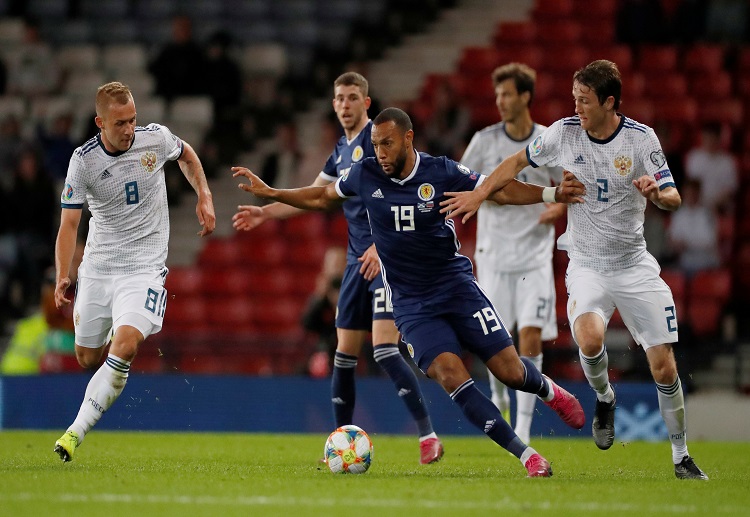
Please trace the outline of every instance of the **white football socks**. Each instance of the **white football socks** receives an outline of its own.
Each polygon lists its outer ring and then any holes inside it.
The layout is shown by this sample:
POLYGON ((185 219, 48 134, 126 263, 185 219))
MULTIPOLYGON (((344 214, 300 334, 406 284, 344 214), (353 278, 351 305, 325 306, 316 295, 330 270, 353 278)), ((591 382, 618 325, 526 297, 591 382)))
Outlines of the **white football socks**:
POLYGON ((83 440, 85 435, 99 420, 104 412, 111 407, 123 390, 127 381, 128 374, 131 363, 110 354, 105 362, 92 377, 87 386, 83 402, 75 420, 68 429, 77 433, 79 438, 79 445, 83 440))
POLYGON ((672 385, 667 385, 656 383, 660 411, 663 419, 666 425, 672 449, 673 462, 677 464, 681 462, 684 456, 688 455, 688 451, 686 441, 686 426, 684 402, 684 397, 679 376, 672 385))
POLYGON ((608 357, 605 345, 600 353, 594 357, 585 356, 579 348, 579 356, 583 372, 593 390, 596 392, 598 400, 604 402, 612 402, 614 399, 614 393, 610 386, 608 374, 608 357))
POLYGON ((510 410, 510 402, 508 388, 491 373, 488 368, 488 374, 491 391, 491 400, 500 411, 502 413, 510 410))

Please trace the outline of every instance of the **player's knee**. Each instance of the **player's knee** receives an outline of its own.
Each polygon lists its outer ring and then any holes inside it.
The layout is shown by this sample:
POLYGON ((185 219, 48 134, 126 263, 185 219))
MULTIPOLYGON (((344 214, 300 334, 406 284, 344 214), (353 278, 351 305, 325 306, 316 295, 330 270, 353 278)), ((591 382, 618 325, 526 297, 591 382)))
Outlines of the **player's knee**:
POLYGON ((654 381, 660 384, 671 385, 676 381, 678 375, 676 365, 674 362, 666 361, 657 365, 652 365, 652 374, 654 381))
POLYGON ((79 347, 76 347, 76 357, 78 362, 81 367, 88 369, 96 367, 99 363, 101 359, 101 349, 91 349, 79 347))
POLYGON ((428 371, 428 375, 439 383, 443 387, 446 392, 451 393, 456 389, 470 377, 461 359, 453 354, 445 353, 438 356, 429 367, 428 371))

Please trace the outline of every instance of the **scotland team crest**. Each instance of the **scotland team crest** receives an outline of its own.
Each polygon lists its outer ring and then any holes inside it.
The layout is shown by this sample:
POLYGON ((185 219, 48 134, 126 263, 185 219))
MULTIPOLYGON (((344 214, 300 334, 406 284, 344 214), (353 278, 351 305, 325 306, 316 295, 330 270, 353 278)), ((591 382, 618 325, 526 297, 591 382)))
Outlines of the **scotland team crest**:
POLYGON ((423 201, 430 201, 434 196, 435 192, 434 188, 431 184, 427 183, 423 183, 423 184, 419 186, 418 193, 418 197, 423 201))
POLYGON ((156 153, 152 151, 148 151, 141 156, 140 161, 143 167, 150 173, 154 171, 156 167, 157 161, 157 157, 156 153))
POLYGON ((626 176, 630 173, 632 166, 632 158, 622 155, 615 158, 614 163, 615 168, 617 173, 622 176, 626 176))
POLYGON ((364 154, 364 152, 362 147, 358 145, 359 146, 356 146, 352 153, 352 162, 357 162, 363 158, 364 154))

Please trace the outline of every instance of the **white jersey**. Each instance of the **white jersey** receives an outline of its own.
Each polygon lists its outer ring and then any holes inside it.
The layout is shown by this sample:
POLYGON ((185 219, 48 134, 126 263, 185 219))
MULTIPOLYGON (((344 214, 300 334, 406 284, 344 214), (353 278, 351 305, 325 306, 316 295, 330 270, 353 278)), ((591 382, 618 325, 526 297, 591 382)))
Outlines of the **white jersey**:
POLYGON ((567 230, 558 241, 558 248, 568 251, 571 262, 600 271, 632 267, 639 263, 647 251, 643 233, 644 213, 647 201, 631 182, 644 175, 652 176, 660 189, 675 185, 658 138, 652 128, 621 115, 620 123, 613 135, 605 140, 594 139, 581 127, 579 117, 570 117, 556 121, 527 147, 527 157, 533 166, 556 165, 572 172, 586 187, 585 203, 569 205, 567 230))
MULTIPOLYGON (((540 215, 545 209, 544 203, 520 206, 501 205, 487 200, 480 207, 477 214, 477 230, 476 259, 491 264, 494 269, 507 272, 526 271, 541 267, 551 261, 554 242, 554 225, 538 223, 540 215)), ((547 128, 535 123, 530 135, 525 140, 515 140, 507 134, 504 121, 485 128, 475 133, 460 161, 470 169, 488 175, 507 157, 524 148, 547 128)), ((562 168, 535 167, 528 166, 516 176, 521 181, 545 186, 562 182, 562 168)))
POLYGON ((157 124, 150 124, 145 127, 136 127, 133 144, 127 151, 115 153, 106 151, 99 134, 75 150, 70 161, 61 201, 62 208, 80 209, 86 201, 92 214, 82 265, 83 271, 106 275, 129 274, 160 270, 164 267, 167 255, 169 234, 169 220, 166 187, 163 167, 166 161, 179 159, 184 144, 165 127, 157 124))

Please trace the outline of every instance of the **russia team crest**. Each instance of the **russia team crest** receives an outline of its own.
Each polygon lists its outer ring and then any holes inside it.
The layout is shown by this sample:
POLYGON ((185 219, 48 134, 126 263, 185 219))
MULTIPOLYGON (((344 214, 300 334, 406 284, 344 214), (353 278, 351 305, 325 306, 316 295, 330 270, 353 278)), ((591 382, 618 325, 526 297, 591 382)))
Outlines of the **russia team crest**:
POLYGON ((157 161, 157 157, 156 153, 152 151, 148 151, 141 156, 140 161, 143 167, 150 173, 154 171, 156 167, 157 161))

